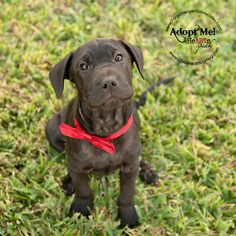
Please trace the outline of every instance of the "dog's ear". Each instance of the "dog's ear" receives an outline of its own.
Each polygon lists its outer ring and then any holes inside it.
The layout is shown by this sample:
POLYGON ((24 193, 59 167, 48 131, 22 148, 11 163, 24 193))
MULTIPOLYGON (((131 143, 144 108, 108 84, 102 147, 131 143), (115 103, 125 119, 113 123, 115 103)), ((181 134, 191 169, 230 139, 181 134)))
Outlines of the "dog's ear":
POLYGON ((119 40, 126 49, 128 51, 132 58, 132 61, 135 62, 139 71, 139 72, 143 79, 145 79, 143 73, 143 66, 144 62, 143 55, 142 51, 137 47, 129 43, 125 42, 123 40, 119 40))
POLYGON ((64 87, 64 79, 69 79, 70 81, 70 74, 69 70, 71 61, 72 60, 73 52, 70 52, 70 53, 54 66, 49 73, 49 77, 57 98, 59 98, 61 95, 63 91, 64 87))

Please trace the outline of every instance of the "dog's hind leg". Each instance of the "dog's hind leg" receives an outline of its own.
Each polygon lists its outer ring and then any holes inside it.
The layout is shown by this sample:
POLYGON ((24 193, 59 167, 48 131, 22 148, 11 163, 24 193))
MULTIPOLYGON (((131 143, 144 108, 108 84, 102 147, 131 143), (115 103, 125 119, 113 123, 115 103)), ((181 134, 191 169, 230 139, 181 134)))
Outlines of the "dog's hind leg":
MULTIPOLYGON (((67 112, 68 106, 65 106, 49 120, 46 126, 46 132, 47 138, 50 144, 53 148, 59 152, 63 152, 65 149, 65 140, 66 142, 65 136, 62 135, 60 129, 59 131, 59 126, 61 123, 65 123, 66 119, 67 112)), ((73 194, 74 193, 74 189, 72 185, 72 180, 69 174, 68 175, 64 177, 62 181, 63 183, 62 187, 65 192, 65 194, 69 196, 73 194)))
POLYGON ((139 173, 140 173, 140 176, 143 181, 149 183, 154 183, 158 182, 158 175, 156 170, 150 165, 142 160, 141 162, 140 160, 140 165, 141 169, 139 173))
POLYGON ((59 152, 63 152, 65 149, 65 136, 62 135, 60 129, 59 131, 59 126, 61 123, 65 123, 66 119, 67 110, 68 106, 64 106, 61 110, 61 111, 55 114, 48 122, 46 126, 46 135, 49 142, 52 147, 59 152))

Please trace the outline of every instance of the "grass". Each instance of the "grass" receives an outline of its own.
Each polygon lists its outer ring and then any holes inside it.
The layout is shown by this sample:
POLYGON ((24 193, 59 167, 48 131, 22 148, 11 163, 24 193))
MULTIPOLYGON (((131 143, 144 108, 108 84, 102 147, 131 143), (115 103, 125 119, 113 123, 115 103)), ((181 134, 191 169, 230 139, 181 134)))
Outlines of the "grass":
MULTIPOLYGON (((215 236, 236 235, 236 109, 235 58, 236 48, 235 11, 236 5, 234 0, 203 2, 201 8, 198 1, 174 0, 170 2, 156 1, 90 1, 68 0, 46 1, 42 0, 32 1, 3 0, 0 4, 0 73, 1 77, 0 100, 0 235, 120 235, 125 232, 129 235, 187 235, 215 236), (161 179, 157 185, 147 185, 138 178, 136 185, 135 206, 142 225, 134 229, 119 229, 116 201, 119 195, 119 181, 117 173, 106 177, 90 176, 91 187, 95 194, 94 209, 90 218, 66 217, 73 198, 65 196, 61 187, 61 179, 67 173, 65 156, 54 151, 47 142, 44 131, 47 120, 66 103, 76 95, 72 85, 66 80, 63 96, 57 101, 47 74, 53 66, 70 51, 89 40, 97 37, 123 39, 141 48, 145 57, 144 74, 147 80, 143 81, 134 67, 134 76, 135 100, 144 91, 147 86, 161 79, 173 76, 178 76, 170 85, 160 87, 152 94, 148 94, 148 101, 139 111, 141 122, 141 136, 143 144, 142 157, 155 166, 161 179), (201 53, 194 57, 189 45, 177 43, 165 30, 171 18, 182 11, 191 9, 202 9, 216 18, 223 29, 215 37, 220 50, 215 58, 204 65, 191 66, 176 62, 169 53, 171 49, 177 55, 193 61, 204 59, 209 50, 200 49, 201 53)), ((185 27, 192 20, 210 28, 215 27, 214 22, 207 18, 195 15, 179 17, 179 25, 185 27)))

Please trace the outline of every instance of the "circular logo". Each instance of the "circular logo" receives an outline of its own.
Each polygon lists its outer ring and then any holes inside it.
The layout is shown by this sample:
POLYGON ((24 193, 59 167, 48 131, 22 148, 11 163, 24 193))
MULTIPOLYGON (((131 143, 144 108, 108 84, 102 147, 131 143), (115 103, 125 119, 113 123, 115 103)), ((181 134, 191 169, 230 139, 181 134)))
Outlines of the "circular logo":
POLYGON ((170 49, 170 56, 180 63, 183 63, 189 65, 193 65, 204 64, 209 61, 213 59, 217 54, 220 48, 217 44, 217 38, 219 33, 222 29, 218 21, 211 15, 203 11, 199 10, 188 10, 178 13, 177 15, 170 19, 170 21, 166 28, 166 32, 169 34, 168 39, 171 44, 170 49))

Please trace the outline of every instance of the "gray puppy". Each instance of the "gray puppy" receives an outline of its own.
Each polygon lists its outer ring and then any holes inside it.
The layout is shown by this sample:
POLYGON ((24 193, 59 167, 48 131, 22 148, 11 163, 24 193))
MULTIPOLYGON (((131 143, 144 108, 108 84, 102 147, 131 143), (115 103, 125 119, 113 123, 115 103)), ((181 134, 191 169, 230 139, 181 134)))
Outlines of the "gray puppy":
MULTIPOLYGON (((71 178, 67 179, 63 185, 69 196, 75 191, 76 195, 68 216, 72 216, 74 212, 79 212, 83 215, 88 216, 93 206, 93 194, 88 182, 88 174, 92 173, 100 175, 107 175, 114 172, 120 167, 120 195, 118 201, 118 209, 121 220, 121 228, 127 225, 131 228, 139 225, 138 217, 134 207, 135 182, 141 166, 140 175, 143 180, 149 183, 153 183, 158 181, 158 176, 156 172, 150 165, 143 161, 139 161, 142 149, 139 132, 140 124, 139 118, 137 112, 137 107, 144 104, 146 92, 140 97, 139 102, 135 103, 132 99, 133 94, 132 77, 132 65, 134 61, 143 79, 143 55, 140 49, 132 45, 121 40, 103 39, 96 39, 88 42, 81 46, 76 50, 70 53, 52 68, 49 75, 51 82, 58 99, 61 95, 64 87, 64 79, 67 79, 74 83, 77 90, 77 95, 75 99, 70 102, 68 106, 64 106, 61 111, 53 116, 48 122, 46 128, 47 137, 51 145, 60 152, 66 151, 69 174, 71 178)), ((162 83, 169 83, 173 78, 162 81, 150 87, 148 91, 152 91, 154 87, 162 83)))

